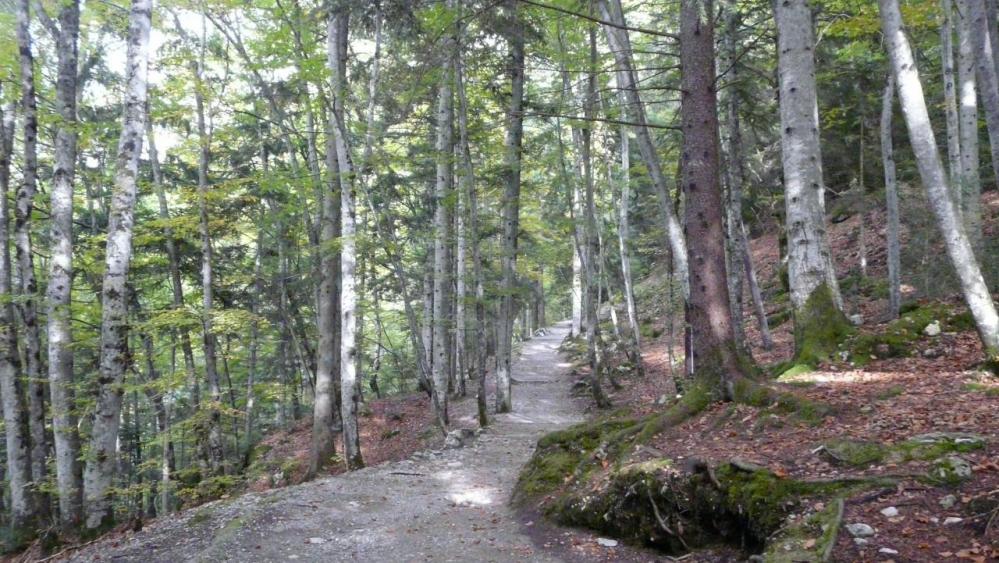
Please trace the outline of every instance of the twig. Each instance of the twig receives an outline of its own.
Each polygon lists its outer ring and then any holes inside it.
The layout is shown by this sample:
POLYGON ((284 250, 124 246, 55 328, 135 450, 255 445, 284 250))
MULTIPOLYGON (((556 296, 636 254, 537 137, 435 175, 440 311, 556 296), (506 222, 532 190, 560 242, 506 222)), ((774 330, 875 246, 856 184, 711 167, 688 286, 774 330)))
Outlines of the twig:
POLYGON ((389 473, 392 475, 415 476, 426 476, 426 474, 424 473, 413 472, 399 471, 393 471, 389 473))
POLYGON ((656 503, 653 498, 649 489, 647 489, 646 492, 653 509, 655 518, 662 529, 670 535, 678 539, 685 549, 689 550, 690 549, 682 537, 682 536, 672 530, 661 514, 656 503))

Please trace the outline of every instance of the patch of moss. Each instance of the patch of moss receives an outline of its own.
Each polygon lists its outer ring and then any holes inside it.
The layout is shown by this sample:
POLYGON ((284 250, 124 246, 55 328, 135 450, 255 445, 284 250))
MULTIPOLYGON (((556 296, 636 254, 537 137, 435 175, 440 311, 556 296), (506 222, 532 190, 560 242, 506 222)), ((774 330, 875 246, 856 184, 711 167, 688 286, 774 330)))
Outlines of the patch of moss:
POLYGON ((854 466, 866 466, 883 461, 887 453, 886 449, 883 444, 874 442, 843 439, 834 439, 823 444, 825 453, 839 463, 854 466))
POLYGON ((777 377, 778 381, 790 383, 794 382, 795 377, 807 374, 815 371, 815 368, 811 365, 799 363, 791 363, 793 364, 783 369, 787 364, 779 366, 782 370, 777 377))
POLYGON ((930 303, 908 303, 899 318, 889 323, 882 329, 877 332, 867 332, 856 335, 848 344, 851 360, 858 365, 864 365, 872 359, 880 359, 910 356, 917 342, 924 338, 924 332, 927 326, 934 322, 939 322, 942 331, 961 331, 974 329, 974 323, 968 312, 957 313, 945 303, 934 302, 930 303))
POLYGON ((863 467, 882 462, 902 463, 912 461, 925 461, 938 459, 948 455, 973 451, 984 448, 984 440, 976 435, 968 434, 939 432, 916 436, 895 444, 886 444, 874 442, 839 439, 828 441, 823 444, 825 453, 839 463, 856 467, 863 467))
POLYGON ((734 395, 733 399, 737 402, 760 408, 770 409, 775 412, 792 416, 808 424, 818 424, 829 414, 831 409, 828 405, 817 403, 793 393, 780 391, 750 380, 741 380, 734 387, 734 395))
POLYGON ((838 350, 841 343, 854 334, 855 329, 849 320, 837 307, 831 290, 826 284, 822 284, 813 291, 804 305, 795 312, 795 352, 794 363, 815 367, 831 358, 838 350))
POLYGON ((796 563, 806 561, 820 562, 829 560, 829 556, 838 536, 841 526, 844 507, 844 500, 840 496, 820 510, 807 513, 778 532, 768 543, 764 556, 764 560, 771 563, 796 563))
POLYGON ((991 397, 999 397, 999 385, 989 385, 978 383, 968 383, 965 387, 968 391, 979 392, 991 397))

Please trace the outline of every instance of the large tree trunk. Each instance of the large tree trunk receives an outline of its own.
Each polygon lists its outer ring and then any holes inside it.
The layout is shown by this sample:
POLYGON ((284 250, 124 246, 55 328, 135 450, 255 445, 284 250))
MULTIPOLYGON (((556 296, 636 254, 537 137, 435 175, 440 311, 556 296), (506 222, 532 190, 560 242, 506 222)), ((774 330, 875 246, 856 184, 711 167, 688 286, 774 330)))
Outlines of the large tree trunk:
MULTIPOLYGON (((781 137, 788 249, 788 271, 791 299, 795 313, 796 351, 801 357, 804 340, 813 329, 809 319, 827 317, 830 313, 841 317, 842 304, 825 227, 824 185, 820 146, 814 54, 815 44, 811 10, 806 0, 774 1, 778 35, 778 68, 780 80, 780 94, 781 137), (835 305, 832 311, 817 311, 827 307, 823 297, 827 292, 835 305), (813 300, 813 294, 823 286, 827 287, 813 300)), ((826 346, 833 347, 836 343, 828 342, 826 346)))
POLYGON ((975 233, 980 231, 981 223, 980 196, 981 191, 978 118, 979 114, 977 101, 976 62, 971 16, 971 5, 973 0, 956 0, 958 18, 957 25, 958 47, 958 92, 961 158, 960 213, 963 219, 965 230, 974 246, 976 239, 975 233))
POLYGON ((511 92, 507 116, 507 128, 504 143, 504 176, 502 270, 501 292, 502 302, 499 319, 499 328, 496 404, 497 413, 510 412, 512 408, 511 368, 512 356, 512 328, 514 309, 514 291, 516 280, 517 240, 519 227, 519 207, 523 126, 523 106, 525 75, 525 59, 524 30, 520 27, 517 1, 509 1, 507 7, 511 23, 508 40, 510 52, 509 59, 509 69, 511 80, 511 92))
MULTIPOLYGON (((24 127, 23 136, 23 146, 22 181, 17 193, 15 203, 15 244, 19 282, 19 309, 25 336, 25 368, 24 375, 28 381, 28 423, 31 440, 30 451, 32 478, 37 488, 46 480, 46 460, 48 451, 45 424, 45 383, 41 359, 41 338, 37 315, 38 290, 35 272, 31 235, 32 217, 37 186, 37 134, 38 128, 34 68, 30 31, 29 0, 19 0, 17 7, 17 40, 20 56, 21 100, 24 127)), ((48 515, 48 502, 44 493, 39 492, 40 499, 37 508, 40 518, 48 515)))
POLYGON ((683 230, 674 210, 669 194, 669 189, 658 152, 650 130, 647 126, 646 112, 639 93, 637 76, 632 59, 632 47, 625 26, 625 21, 620 0, 598 0, 597 4, 602 18, 615 25, 602 25, 607 41, 614 56, 619 83, 627 99, 626 114, 633 125, 641 156, 655 189, 663 215, 669 245, 672 251, 674 268, 680 277, 685 297, 689 294, 687 253, 683 230))
POLYGON ((341 390, 341 417, 343 428, 344 455, 348 470, 363 468, 359 437, 358 416, 360 393, 356 357, 358 353, 357 324, 358 296, 356 292, 357 275, 356 222, 356 187, 346 122, 345 106, 347 91, 346 65, 348 41, 348 13, 345 7, 338 7, 331 15, 328 24, 328 55, 334 101, 332 117, 335 128, 335 144, 341 189, 341 291, 340 302, 341 324, 340 368, 341 390))
POLYGON ((999 318, 969 241, 959 219, 949 192, 928 113, 918 73, 908 40, 903 30, 901 14, 897 0, 879 0, 883 30, 897 84, 898 95, 922 182, 952 263, 960 279, 962 291, 976 323, 987 357, 993 360, 999 359, 999 318))
MULTIPOLYGON (((952 190, 958 190, 961 183, 961 172, 962 168, 961 155, 961 143, 957 96, 957 91, 955 83, 952 0, 941 0, 941 56, 944 86, 944 105, 946 120, 946 128, 949 170, 949 181, 952 190)), ((960 193, 956 191, 953 195, 955 203, 960 204, 960 193)))
POLYGON ((50 202, 52 247, 47 294, 49 378, 52 411, 56 474, 60 520, 64 533, 79 526, 82 515, 82 467, 79 462, 79 442, 73 383, 73 365, 71 311, 74 179, 77 155, 76 117, 77 87, 77 47, 79 31, 79 3, 75 0, 63 2, 58 18, 59 26, 57 37, 58 65, 56 101, 60 122, 55 141, 55 164, 50 202))
POLYGON ((893 319, 899 317, 901 303, 900 274, 900 230, 898 192, 892 134, 893 110, 895 91, 895 76, 889 72, 884 91, 880 126, 881 150, 884 174, 887 216, 887 258, 889 301, 889 313, 893 319))
POLYGON ((451 324, 449 312, 451 277, 448 256, 449 252, 451 219, 449 211, 453 176, 452 164, 453 160, 453 99, 451 81, 453 39, 448 39, 444 47, 444 61, 438 93, 438 101, 436 117, 436 180, 433 200, 434 216, 433 323, 432 364, 434 389, 439 399, 440 412, 437 416, 449 424, 448 407, 449 332, 451 324))
POLYGON ((681 113, 683 136, 682 178, 685 197, 685 215, 690 261, 690 297, 688 311, 693 341, 693 362, 695 374, 710 383, 724 396, 732 397, 732 383, 742 375, 732 323, 725 262, 725 241, 723 209, 719 178, 718 127, 714 55, 713 8, 711 0, 683 0, 681 7, 681 68, 682 96, 681 113))
POLYGON ((128 366, 128 316, 126 283, 132 252, 132 236, 138 172, 146 115, 148 51, 151 22, 152 0, 133 0, 129 21, 126 67, 126 84, 122 130, 118 148, 115 181, 109 220, 102 293, 101 347, 98 380, 98 392, 91 436, 90 451, 84 475, 84 494, 87 529, 95 529, 109 525, 113 518, 110 489, 117 456, 116 446, 118 435, 124 373, 128 366))
MULTIPOLYGON (((21 364, 18 349, 14 305, 6 299, 0 306, 0 398, 2 402, 6 444, 6 476, 10 489, 9 503, 10 527, 16 543, 28 539, 34 534, 35 502, 32 484, 29 450, 30 443, 27 425, 27 416, 21 372, 21 364)), ((15 121, 13 103, 2 108, 0 119, 0 295, 12 295, 9 215, 10 167, 13 145, 15 121)))

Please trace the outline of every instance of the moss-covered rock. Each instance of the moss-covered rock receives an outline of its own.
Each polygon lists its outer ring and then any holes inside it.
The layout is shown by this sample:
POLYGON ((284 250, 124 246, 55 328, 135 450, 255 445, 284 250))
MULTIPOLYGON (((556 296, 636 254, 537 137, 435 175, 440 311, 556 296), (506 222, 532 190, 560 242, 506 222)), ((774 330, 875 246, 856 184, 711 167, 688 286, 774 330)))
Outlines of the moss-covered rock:
POLYGON ((910 356, 917 345, 925 336, 926 327, 937 322, 943 331, 963 331, 975 328, 968 312, 957 312, 944 303, 933 302, 931 303, 912 303, 907 306, 899 318, 891 322, 876 332, 863 332, 851 338, 847 344, 850 358, 856 365, 863 365, 874 359, 880 359, 910 356))
POLYGON ((883 463, 903 463, 911 461, 926 461, 943 459, 947 456, 982 449, 986 443, 982 437, 974 434, 960 433, 935 432, 915 436, 901 442, 892 444, 844 439, 836 439, 825 442, 822 447, 823 454, 836 463, 856 467, 863 467, 883 463))

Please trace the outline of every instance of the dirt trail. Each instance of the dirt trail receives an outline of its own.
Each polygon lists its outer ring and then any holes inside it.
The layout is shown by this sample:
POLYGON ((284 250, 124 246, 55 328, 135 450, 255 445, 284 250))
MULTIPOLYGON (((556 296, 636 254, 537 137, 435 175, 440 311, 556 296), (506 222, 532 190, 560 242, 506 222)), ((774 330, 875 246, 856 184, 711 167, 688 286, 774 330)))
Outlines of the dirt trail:
MULTIPOLYGON (((538 551, 508 503, 520 467, 527 461, 540 435, 581 420, 580 409, 569 396, 568 366, 557 356, 557 348, 570 327, 560 323, 548 334, 526 342, 514 368, 514 412, 495 417, 492 425, 473 444, 461 449, 419 452, 407 460, 385 464, 292 487, 216 502, 150 523, 143 531, 124 537, 108 538, 70 555, 69 561, 141 561, 145 563, 195 561, 558 561, 560 555, 538 551)), ((472 401, 458 405, 457 426, 474 427, 472 401)))

